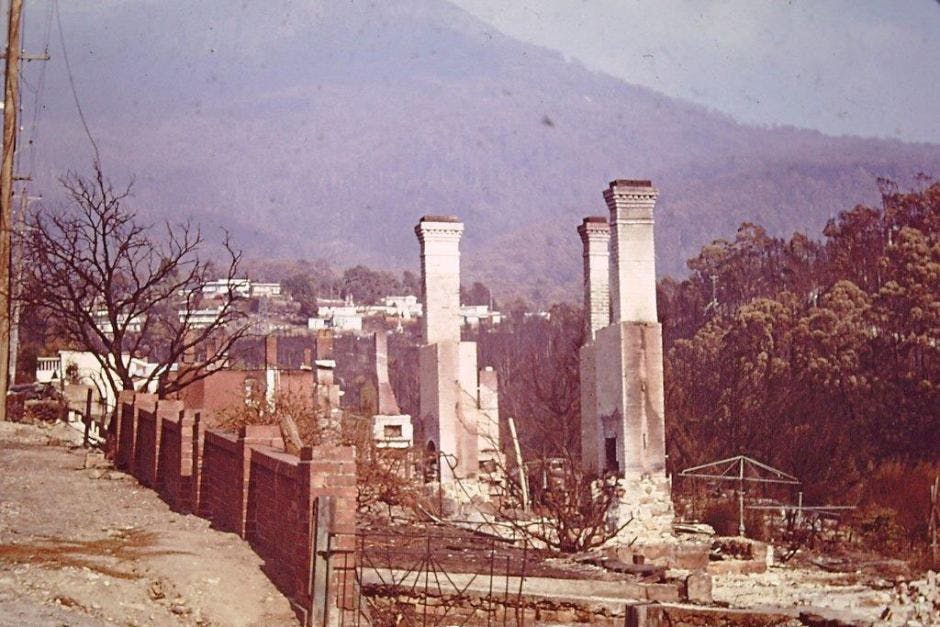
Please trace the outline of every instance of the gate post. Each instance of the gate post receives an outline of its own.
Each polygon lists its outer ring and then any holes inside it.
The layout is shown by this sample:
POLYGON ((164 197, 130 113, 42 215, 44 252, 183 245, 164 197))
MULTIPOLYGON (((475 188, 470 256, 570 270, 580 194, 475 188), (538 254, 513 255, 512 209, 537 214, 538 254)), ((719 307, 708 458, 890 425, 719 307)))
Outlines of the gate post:
POLYGON ((335 505, 334 496, 317 496, 311 523, 312 540, 311 545, 311 557, 312 571, 310 580, 311 584, 310 596, 312 601, 312 625, 327 626, 329 620, 331 565, 330 561, 333 513, 335 505))
POLYGON ((639 604, 630 604, 626 606, 626 612, 625 627, 661 627, 663 624, 663 610, 662 606, 656 603, 641 603, 639 604))

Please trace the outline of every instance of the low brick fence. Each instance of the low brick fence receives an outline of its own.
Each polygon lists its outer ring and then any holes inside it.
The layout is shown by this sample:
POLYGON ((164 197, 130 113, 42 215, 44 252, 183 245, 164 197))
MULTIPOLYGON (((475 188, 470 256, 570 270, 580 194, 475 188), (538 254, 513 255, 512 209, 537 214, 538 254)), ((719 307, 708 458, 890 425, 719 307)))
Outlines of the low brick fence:
POLYGON ((185 408, 182 402, 158 400, 152 395, 121 392, 117 420, 111 443, 115 464, 155 491, 176 511, 194 513, 210 520, 215 528, 239 534, 265 561, 265 572, 291 601, 304 624, 336 624, 350 619, 356 592, 349 582, 354 582, 356 489, 355 452, 354 447, 324 446, 302 448, 299 457, 286 453, 277 426, 244 426, 238 434, 206 428, 201 424, 198 409, 185 408))

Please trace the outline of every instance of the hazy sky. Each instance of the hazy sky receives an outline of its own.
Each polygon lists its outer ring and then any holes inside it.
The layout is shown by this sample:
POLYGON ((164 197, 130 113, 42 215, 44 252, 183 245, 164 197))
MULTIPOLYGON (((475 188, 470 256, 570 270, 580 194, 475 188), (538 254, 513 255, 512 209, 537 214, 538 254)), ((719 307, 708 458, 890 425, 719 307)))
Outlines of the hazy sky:
POLYGON ((936 0, 808 0, 796 1, 724 0, 717 2, 670 0, 452 0, 458 5, 513 37, 560 51, 594 69, 723 111, 746 123, 784 124, 817 129, 830 134, 855 134, 940 143, 940 2, 936 0))

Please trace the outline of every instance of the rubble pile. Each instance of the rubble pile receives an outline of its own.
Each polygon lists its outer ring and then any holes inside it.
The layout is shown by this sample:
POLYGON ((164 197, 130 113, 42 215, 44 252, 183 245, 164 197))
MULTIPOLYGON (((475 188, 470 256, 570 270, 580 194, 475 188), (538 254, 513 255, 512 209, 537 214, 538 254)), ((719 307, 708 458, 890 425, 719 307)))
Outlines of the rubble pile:
POLYGON ((940 576, 933 571, 928 571, 924 579, 909 581, 901 581, 896 584, 892 592, 892 602, 884 609, 878 624, 888 626, 902 625, 911 627, 918 626, 940 625, 940 576))

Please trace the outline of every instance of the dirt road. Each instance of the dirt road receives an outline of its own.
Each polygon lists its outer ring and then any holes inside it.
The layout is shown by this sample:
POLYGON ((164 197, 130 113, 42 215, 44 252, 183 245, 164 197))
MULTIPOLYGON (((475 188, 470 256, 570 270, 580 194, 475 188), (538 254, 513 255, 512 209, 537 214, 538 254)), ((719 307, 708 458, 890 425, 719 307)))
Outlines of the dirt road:
POLYGON ((0 627, 25 625, 94 627, 107 625, 298 625, 285 597, 278 592, 261 570, 262 561, 238 536, 210 529, 207 520, 171 512, 153 491, 142 487, 127 474, 100 468, 84 469, 84 450, 48 444, 50 437, 61 433, 31 426, 0 422, 0 627))

